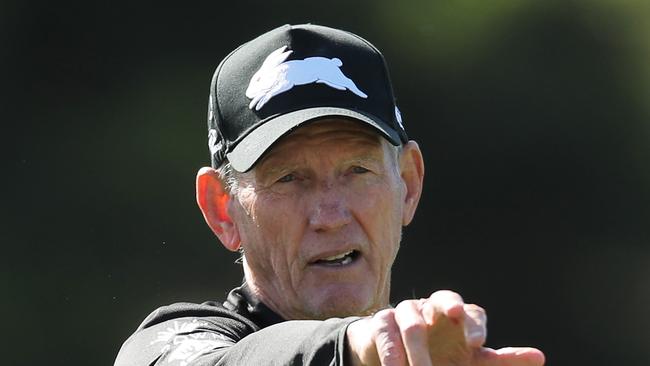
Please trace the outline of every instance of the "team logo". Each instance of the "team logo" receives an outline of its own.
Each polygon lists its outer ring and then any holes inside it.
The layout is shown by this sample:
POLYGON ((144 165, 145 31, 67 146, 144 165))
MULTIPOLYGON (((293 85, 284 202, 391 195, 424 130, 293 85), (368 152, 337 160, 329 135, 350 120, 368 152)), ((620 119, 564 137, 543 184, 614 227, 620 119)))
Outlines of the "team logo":
POLYGON ((165 360, 173 366, 187 366, 201 356, 217 349, 232 346, 235 342, 227 338, 223 335, 203 330, 208 324, 194 320, 181 323, 177 321, 173 321, 173 327, 167 327, 166 330, 158 332, 158 337, 149 344, 154 345, 162 343, 160 350, 162 354, 161 361, 165 360))
POLYGON ((321 83, 338 90, 348 90, 362 98, 367 98, 366 94, 360 90, 352 80, 343 74, 340 68, 342 62, 339 58, 311 57, 300 60, 285 61, 293 51, 285 51, 288 46, 284 46, 269 54, 258 71, 253 76, 246 91, 246 95, 251 101, 249 105, 250 109, 260 110, 270 99, 277 95, 287 91, 297 85, 303 85, 313 83, 321 83))

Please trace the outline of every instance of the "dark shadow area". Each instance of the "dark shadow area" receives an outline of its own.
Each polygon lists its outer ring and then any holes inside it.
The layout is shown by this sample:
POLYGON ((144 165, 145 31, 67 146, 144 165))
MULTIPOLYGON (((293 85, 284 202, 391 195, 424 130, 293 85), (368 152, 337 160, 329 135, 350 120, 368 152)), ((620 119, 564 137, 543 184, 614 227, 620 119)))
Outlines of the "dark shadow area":
POLYGON ((0 310, 6 317, 3 343, 11 350, 3 365, 111 365, 120 345, 152 309, 172 302, 220 299, 241 280, 240 267, 206 227, 194 200, 194 179, 197 169, 209 164, 206 125, 208 86, 216 64, 235 46, 282 23, 312 22, 346 29, 364 36, 385 52, 408 133, 423 147, 427 171, 425 191, 414 223, 405 230, 403 246, 394 269, 393 300, 426 296, 435 289, 450 288, 486 308, 490 319, 488 346, 534 345, 546 352, 548 365, 649 365, 647 330, 650 324, 650 179, 650 48, 649 7, 644 1, 555 1, 526 5, 504 0, 489 6, 477 0, 452 5, 440 2, 340 2, 336 3, 240 2, 186 6, 155 3, 8 2, 0 6, 3 83, 4 168, 0 272, 4 298, 0 310))

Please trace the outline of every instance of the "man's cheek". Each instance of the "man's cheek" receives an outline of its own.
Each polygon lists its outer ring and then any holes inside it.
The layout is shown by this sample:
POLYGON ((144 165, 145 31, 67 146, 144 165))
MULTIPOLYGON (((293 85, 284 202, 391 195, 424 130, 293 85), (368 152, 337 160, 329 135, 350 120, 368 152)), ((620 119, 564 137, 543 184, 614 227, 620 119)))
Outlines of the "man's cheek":
POLYGON ((348 190, 345 197, 346 201, 352 203, 353 207, 368 208, 376 207, 384 204, 381 202, 386 200, 387 192, 390 192, 389 188, 382 181, 375 179, 370 179, 357 182, 352 185, 352 189, 348 190))

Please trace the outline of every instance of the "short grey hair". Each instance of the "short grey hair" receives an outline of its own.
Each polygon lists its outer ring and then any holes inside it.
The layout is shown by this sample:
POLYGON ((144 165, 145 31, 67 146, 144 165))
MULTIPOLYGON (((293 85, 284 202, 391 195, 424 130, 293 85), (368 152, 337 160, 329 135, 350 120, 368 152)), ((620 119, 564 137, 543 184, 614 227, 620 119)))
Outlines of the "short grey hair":
MULTIPOLYGON (((219 167, 215 169, 219 178, 223 184, 225 189, 231 197, 236 195, 239 185, 240 177, 241 173, 237 172, 232 166, 227 157, 219 167)), ((244 249, 241 245, 238 250, 239 256, 234 262, 238 264, 243 264, 244 254, 244 249)))
POLYGON ((240 173, 234 170, 230 162, 226 158, 221 165, 216 169, 217 174, 224 185, 228 193, 232 195, 236 193, 239 186, 240 173))

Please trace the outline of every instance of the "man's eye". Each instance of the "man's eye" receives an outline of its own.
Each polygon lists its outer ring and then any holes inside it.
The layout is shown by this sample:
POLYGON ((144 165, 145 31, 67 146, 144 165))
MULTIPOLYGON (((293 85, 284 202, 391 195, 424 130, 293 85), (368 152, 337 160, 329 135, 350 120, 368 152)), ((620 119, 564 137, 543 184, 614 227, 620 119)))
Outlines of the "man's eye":
POLYGON ((296 178, 294 174, 288 174, 280 178, 277 182, 282 183, 287 183, 292 181, 296 178))
POLYGON ((359 166, 355 166, 352 168, 352 172, 356 174, 361 174, 369 172, 369 170, 363 167, 359 166))

